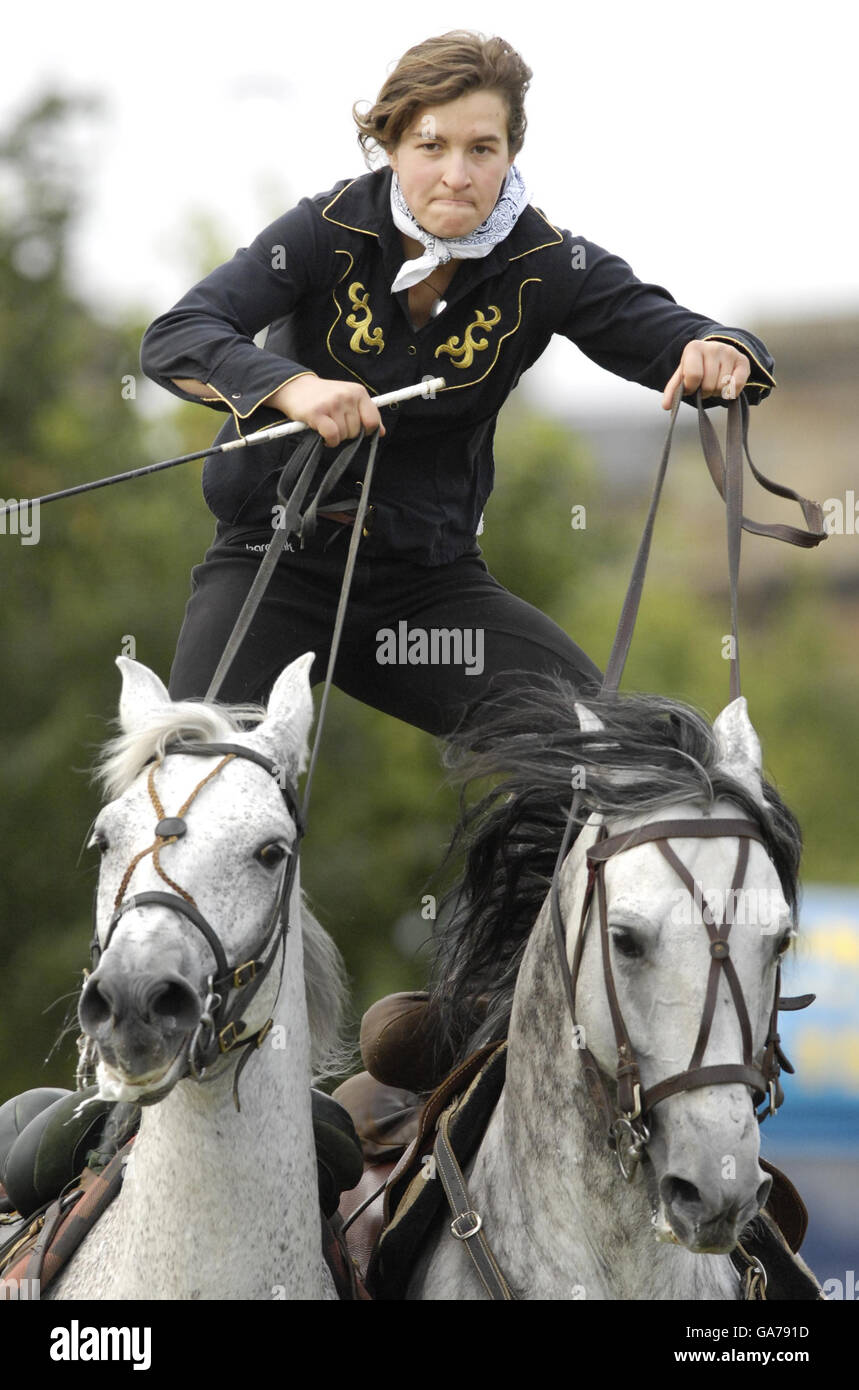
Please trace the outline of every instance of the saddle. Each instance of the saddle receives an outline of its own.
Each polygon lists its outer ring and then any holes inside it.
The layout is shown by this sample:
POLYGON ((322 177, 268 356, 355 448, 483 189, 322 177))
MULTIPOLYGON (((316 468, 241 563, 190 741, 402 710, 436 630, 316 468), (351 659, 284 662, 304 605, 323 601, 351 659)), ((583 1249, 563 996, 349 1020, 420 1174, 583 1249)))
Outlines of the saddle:
MULTIPOLYGON (((72 1093, 56 1088, 38 1088, 11 1099, 0 1108, 0 1298, 6 1288, 18 1287, 22 1280, 38 1280, 42 1290, 55 1278, 120 1190, 125 1167, 140 1120, 140 1107, 99 1100, 94 1086, 72 1093)), ((359 1181, 363 1165, 361 1151, 351 1118, 342 1106, 322 1092, 311 1088, 312 1117, 317 1160, 323 1252, 342 1300, 366 1298, 343 1240, 337 1207, 341 1192, 359 1181)))

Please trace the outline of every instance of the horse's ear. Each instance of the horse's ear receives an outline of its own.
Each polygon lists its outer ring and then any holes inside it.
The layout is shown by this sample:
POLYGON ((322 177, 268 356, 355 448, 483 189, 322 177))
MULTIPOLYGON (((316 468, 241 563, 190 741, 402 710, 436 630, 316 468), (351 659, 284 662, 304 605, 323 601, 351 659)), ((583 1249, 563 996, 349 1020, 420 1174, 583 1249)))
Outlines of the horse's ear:
POLYGON ((749 717, 745 697, 740 696, 724 708, 713 723, 713 731, 716 743, 716 768, 747 786, 759 803, 765 804, 762 783, 762 757, 760 741, 749 717))
POLYGON ((287 761, 301 773, 307 764, 307 743, 314 712, 309 676, 316 654, 309 652, 299 657, 286 667, 274 684, 268 703, 266 717, 254 731, 251 740, 265 743, 277 758, 287 761))
POLYGON ((575 702, 574 706, 579 722, 580 729, 586 733, 593 733, 602 731, 605 727, 596 714, 585 705, 579 702, 575 702))
POLYGON ((130 733, 145 720, 150 711, 171 701, 167 689, 157 675, 144 665, 127 657, 119 656, 115 661, 121 672, 123 682, 119 704, 119 717, 123 732, 130 733))

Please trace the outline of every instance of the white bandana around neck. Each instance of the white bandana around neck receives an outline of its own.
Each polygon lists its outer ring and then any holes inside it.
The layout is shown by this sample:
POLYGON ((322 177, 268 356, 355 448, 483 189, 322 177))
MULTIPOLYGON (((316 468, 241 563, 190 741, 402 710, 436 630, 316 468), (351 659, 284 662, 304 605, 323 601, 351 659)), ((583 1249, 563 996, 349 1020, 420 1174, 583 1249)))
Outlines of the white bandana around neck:
POLYGON ((407 289, 425 279, 439 266, 453 258, 468 259, 484 257, 509 234, 528 202, 528 196, 522 176, 516 166, 512 164, 493 210, 485 221, 467 236, 456 238, 436 237, 426 231, 415 219, 402 192, 396 172, 392 176, 390 196, 391 213, 395 224, 401 231, 425 245, 424 255, 403 262, 392 285, 392 292, 407 289))

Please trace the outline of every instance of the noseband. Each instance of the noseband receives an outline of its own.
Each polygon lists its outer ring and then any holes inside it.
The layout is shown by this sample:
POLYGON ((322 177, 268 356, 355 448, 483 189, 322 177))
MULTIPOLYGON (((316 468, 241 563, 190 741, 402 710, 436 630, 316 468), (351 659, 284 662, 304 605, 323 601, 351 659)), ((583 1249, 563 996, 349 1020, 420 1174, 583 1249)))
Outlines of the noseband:
MULTIPOLYGON (((154 773, 160 761, 152 763, 147 786, 158 818, 153 844, 132 859, 117 892, 103 947, 98 940, 97 897, 94 905, 91 959, 94 972, 125 912, 151 905, 167 907, 183 916, 203 935, 215 958, 216 973, 209 976, 207 997, 201 1019, 187 1047, 182 1049, 163 1086, 150 1096, 141 1098, 141 1104, 157 1101, 174 1082, 189 1071, 199 1080, 217 1058, 240 1047, 246 1049, 236 1068, 232 1092, 238 1109, 238 1078, 254 1047, 259 1047, 273 1025, 271 1016, 256 1033, 243 1037, 246 1025, 243 1014, 269 973, 289 930, 289 904, 298 861, 298 846, 305 829, 295 786, 274 761, 254 750, 232 743, 181 744, 170 744, 164 753, 209 757, 223 755, 217 766, 199 783, 175 817, 167 817, 155 791, 154 773), (188 893, 166 875, 159 861, 160 850, 187 834, 187 826, 184 817, 198 793, 235 757, 255 762, 276 780, 296 829, 296 838, 284 866, 274 902, 253 957, 234 965, 229 963, 219 936, 188 893), (127 897, 123 896, 137 863, 151 852, 156 871, 175 892, 148 891, 127 897)), ((89 1037, 82 1053, 79 1077, 95 1063, 94 1040, 89 1037)))
POLYGON ((779 1076, 782 1069, 795 1070, 781 1050, 777 1028, 779 1008, 804 1008, 815 996, 780 999, 780 964, 777 968, 775 987, 761 1067, 755 1062, 751 1024, 741 985, 731 957, 729 937, 732 920, 726 906, 743 886, 748 860, 750 839, 765 844, 763 833, 754 821, 719 817, 711 820, 670 820, 653 823, 610 837, 602 825, 597 840, 587 853, 588 875, 572 966, 568 965, 557 872, 552 882, 551 911, 577 1048, 581 1031, 575 1016, 575 996, 590 909, 595 889, 599 906, 603 975, 617 1048, 616 1101, 612 1097, 594 1056, 586 1046, 580 1048, 587 1088, 605 1121, 609 1145, 615 1150, 623 1176, 630 1181, 650 1135, 646 1122, 654 1107, 671 1095, 709 1085, 740 1083, 750 1088, 755 1107, 767 1100, 767 1107, 756 1115, 760 1122, 784 1101, 779 1076), (705 905, 701 914, 710 942, 710 963, 699 1033, 687 1068, 643 1091, 638 1064, 621 1010, 612 969, 604 875, 605 864, 617 854, 653 841, 699 905, 700 893, 688 870, 667 841, 672 838, 739 838, 739 848, 731 888, 718 923, 705 905), (743 1050, 742 1063, 701 1066, 710 1035, 722 975, 727 981, 739 1023, 743 1050))

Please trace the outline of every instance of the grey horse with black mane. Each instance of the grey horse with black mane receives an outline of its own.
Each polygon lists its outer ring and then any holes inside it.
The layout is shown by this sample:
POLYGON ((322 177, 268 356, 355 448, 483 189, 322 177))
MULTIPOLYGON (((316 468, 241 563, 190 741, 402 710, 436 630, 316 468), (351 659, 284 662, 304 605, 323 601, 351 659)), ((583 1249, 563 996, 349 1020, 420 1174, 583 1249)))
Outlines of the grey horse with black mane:
MULTIPOLYGON (((582 706, 565 683, 547 681, 499 708, 453 747, 452 762, 468 781, 493 777, 495 787, 464 815, 455 843, 466 850, 465 871, 452 893, 453 911, 440 929, 433 1003, 441 1049, 462 1059, 488 1043, 508 1037, 506 1080, 467 1175, 469 1199, 513 1297, 529 1299, 737 1299, 746 1296, 731 1254, 762 1218, 773 1179, 759 1165, 758 1101, 780 1098, 771 1040, 779 960, 796 936, 800 828, 772 785, 762 780, 760 747, 742 698, 734 700, 713 724, 678 701, 646 696, 596 697, 582 706), (622 1176, 595 1094, 600 1088, 619 1115, 618 1015, 643 1096, 622 1176), (580 790, 578 837, 559 874, 559 905, 575 1001, 572 1022, 548 895, 571 801, 571 784, 580 790), (587 861, 605 835, 630 837, 637 831, 643 842, 623 840, 604 866, 605 924, 596 921, 595 867, 587 861), (693 896, 663 851, 670 833, 670 849, 695 883, 693 896), (679 833, 642 830, 655 819, 679 833), (598 1075, 588 1090, 585 1058, 598 1075)), ((410 1299, 454 1299, 486 1297, 463 1240, 451 1239, 448 1219, 436 1228, 408 1285, 410 1299)), ((791 1255, 806 1291, 788 1296, 815 1297, 816 1280, 798 1258, 791 1255)))

